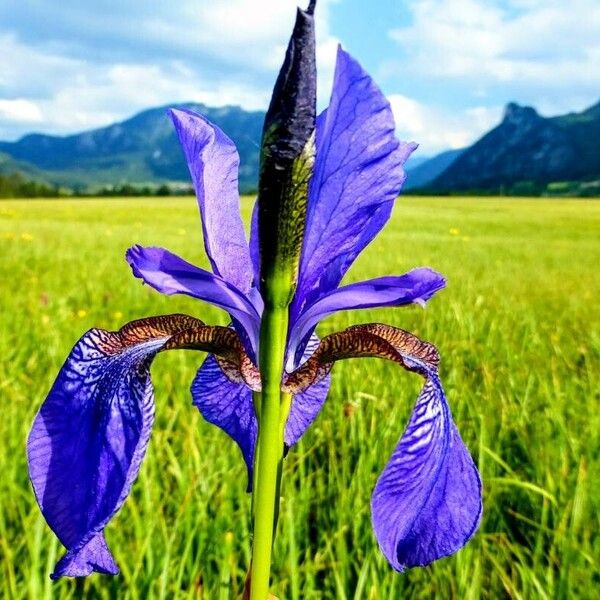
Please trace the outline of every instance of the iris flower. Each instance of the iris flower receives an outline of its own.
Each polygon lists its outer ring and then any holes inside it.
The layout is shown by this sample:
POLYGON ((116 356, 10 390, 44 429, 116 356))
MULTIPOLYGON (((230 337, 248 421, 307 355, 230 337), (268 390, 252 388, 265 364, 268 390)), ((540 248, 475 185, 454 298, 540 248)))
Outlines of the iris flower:
MULTIPOLYGON (((219 128, 189 110, 170 111, 190 171, 198 201, 205 247, 212 271, 202 270, 163 248, 134 246, 125 255, 135 276, 165 295, 184 294, 222 308, 231 316, 231 327, 211 326, 192 316, 177 314, 139 319, 114 332, 92 328, 75 344, 34 421, 27 447, 31 482, 46 521, 67 549, 51 577, 119 573, 104 536, 104 529, 126 500, 146 452, 155 413, 150 368, 155 355, 170 349, 194 349, 208 353, 191 386, 192 401, 207 421, 223 429, 239 446, 248 470, 248 489, 256 493, 252 578, 263 577, 269 557, 283 452, 292 448, 319 414, 329 390, 331 366, 340 359, 380 356, 423 378, 424 383, 407 426, 374 488, 371 505, 374 534, 384 555, 395 570, 426 564, 459 550, 477 529, 481 513, 481 486, 478 472, 455 426, 438 374, 439 354, 434 346, 401 329, 376 323, 354 326, 319 340, 314 331, 319 321, 337 312, 354 309, 423 304, 446 285, 443 277, 428 267, 340 286, 351 264, 385 225, 406 176, 403 166, 416 145, 397 141, 391 107, 371 78, 349 54, 339 48, 329 107, 315 118, 315 86, 313 4, 305 12, 299 9, 296 24, 265 121, 259 191, 248 244, 239 211, 238 154, 233 143, 219 128)), ((263 587, 252 598, 262 598, 263 587)))

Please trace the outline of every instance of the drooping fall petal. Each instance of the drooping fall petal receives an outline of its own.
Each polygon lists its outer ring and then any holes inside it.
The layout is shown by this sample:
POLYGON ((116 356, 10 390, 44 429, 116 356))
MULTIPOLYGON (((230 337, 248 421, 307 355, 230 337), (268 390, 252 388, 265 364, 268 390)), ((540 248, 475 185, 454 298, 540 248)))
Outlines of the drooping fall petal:
MULTIPOLYGON (((332 378, 328 375, 318 381, 313 385, 294 395, 291 409, 287 420, 284 440, 287 447, 291 447, 297 443, 319 414, 323 406, 328 394, 332 378)), ((307 343, 299 362, 302 363, 308 360, 314 353, 319 346, 320 340, 317 335, 312 334, 307 343)))
POLYGON ((400 571, 415 566, 425 566, 438 559, 452 554, 462 547, 473 535, 479 524, 482 508, 480 479, 472 459, 459 434, 450 412, 441 384, 433 371, 429 377, 419 396, 408 425, 376 485, 371 502, 373 527, 381 548, 393 567, 400 571))
POLYGON ((191 348, 217 353, 226 364, 237 365, 241 372, 247 359, 237 334, 228 328, 206 326, 199 320, 183 315, 170 315, 133 321, 115 333, 95 328, 84 335, 73 348, 35 419, 28 438, 27 449, 30 478, 39 504, 47 522, 68 550, 58 564, 52 577, 87 575, 94 571, 113 574, 119 572, 104 539, 104 528, 124 502, 137 475, 147 446, 154 415, 153 389, 149 372, 150 364, 158 352, 168 349, 191 348))
POLYGON ((236 381, 230 376, 225 375, 214 356, 209 355, 196 374, 191 389, 193 403, 199 410, 206 421, 217 426, 230 436, 236 443, 240 449, 245 462, 248 474, 248 491, 252 485, 252 473, 258 425, 254 409, 252 391, 240 376, 236 381))
POLYGON ((284 439, 286 446, 290 448, 296 444, 312 424, 319 414, 323 406, 328 394, 331 382, 331 378, 327 376, 305 390, 294 395, 285 430, 284 439))
POLYGON ((353 58, 340 48, 338 52, 333 90, 329 107, 318 117, 316 127, 316 161, 310 186, 306 230, 300 266, 299 282, 293 306, 293 315, 299 313, 305 304, 314 302, 320 295, 337 287, 349 267, 358 255, 380 230, 388 219, 394 202, 405 179, 403 165, 416 145, 401 143, 395 138, 395 124, 390 105, 371 78, 353 58))
POLYGON ((457 551, 472 537, 478 526, 482 512, 481 483, 477 469, 454 424, 437 372, 439 358, 436 348, 407 332, 387 325, 372 324, 353 327, 325 338, 310 359, 290 375, 284 386, 292 394, 313 385, 327 375, 335 361, 347 358, 370 357, 386 358, 423 377, 425 382, 407 427, 376 485, 372 500, 372 521, 378 543, 391 565, 398 570, 414 566, 423 566, 457 551))
POLYGON ((178 135, 192 178, 200 209, 205 249, 215 273, 244 293, 249 291, 254 276, 239 208, 238 176, 239 158, 235 145, 218 127, 192 111, 180 109, 172 109, 170 113, 178 135))

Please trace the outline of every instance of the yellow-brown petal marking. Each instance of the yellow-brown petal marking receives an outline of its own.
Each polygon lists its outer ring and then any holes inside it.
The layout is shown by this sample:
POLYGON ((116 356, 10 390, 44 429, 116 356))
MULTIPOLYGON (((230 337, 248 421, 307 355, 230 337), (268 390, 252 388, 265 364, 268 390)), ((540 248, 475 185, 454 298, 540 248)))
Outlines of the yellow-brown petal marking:
POLYGON ((115 355, 132 346, 158 338, 169 338, 160 351, 176 349, 194 349, 214 354, 224 372, 233 380, 243 381, 253 389, 260 390, 260 376, 258 370, 246 353, 237 333, 233 329, 220 326, 207 326, 199 319, 183 314, 174 314, 144 318, 130 322, 114 333, 99 329, 93 330, 99 349, 108 355, 115 355))
POLYGON ((391 360, 411 371, 419 370, 418 363, 422 363, 425 367, 436 370, 439 363, 439 354, 434 346, 403 330, 383 324, 375 323, 351 327, 341 332, 332 334, 324 338, 311 358, 298 369, 286 377, 283 384, 284 391, 294 394, 298 393, 322 379, 331 369, 335 361, 350 358, 376 357, 391 360))

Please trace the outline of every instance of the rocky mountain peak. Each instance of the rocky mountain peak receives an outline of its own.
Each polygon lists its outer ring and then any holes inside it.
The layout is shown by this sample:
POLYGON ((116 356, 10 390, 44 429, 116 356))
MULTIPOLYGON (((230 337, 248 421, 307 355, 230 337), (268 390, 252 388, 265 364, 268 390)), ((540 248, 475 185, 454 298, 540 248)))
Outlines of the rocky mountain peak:
POLYGON ((585 110, 583 114, 589 117, 596 118, 600 118, 600 101, 597 102, 597 103, 585 110))
POLYGON ((595 180, 600 175, 600 154, 597 141, 600 137, 600 115, 596 115, 597 105, 592 106, 586 111, 546 118, 539 115, 534 108, 511 102, 506 107, 502 122, 469 147, 432 182, 432 187, 441 191, 468 190, 489 190, 518 189, 517 184, 522 185, 522 189, 539 189, 553 182, 595 180))
POLYGON ((509 102, 504 109, 503 122, 517 127, 521 127, 526 124, 539 120, 541 117, 533 107, 520 105, 514 102, 509 102))

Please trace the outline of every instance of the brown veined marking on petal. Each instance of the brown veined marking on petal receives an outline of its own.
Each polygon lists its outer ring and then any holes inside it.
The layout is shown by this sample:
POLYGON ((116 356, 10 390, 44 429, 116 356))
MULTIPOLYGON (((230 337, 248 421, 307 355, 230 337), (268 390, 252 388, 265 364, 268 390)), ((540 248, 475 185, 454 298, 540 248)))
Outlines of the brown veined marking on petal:
POLYGON ((418 359, 435 370, 439 362, 439 354, 434 346, 403 330, 386 325, 378 323, 353 326, 343 331, 326 336, 310 359, 296 371, 286 377, 283 386, 284 391, 296 394, 321 380, 329 371, 335 361, 348 358, 375 357, 391 360, 410 370, 416 370, 405 363, 404 357, 418 359))
POLYGON ((202 326, 184 330, 178 333, 169 340, 163 350, 177 348, 202 350, 214 354, 220 367, 228 378, 237 383, 245 383, 255 391, 260 391, 260 375, 258 370, 246 353, 237 333, 230 328, 218 326, 202 326))
POLYGON ((350 358, 360 358, 373 357, 384 358, 398 362, 405 366, 402 357, 389 342, 363 328, 359 326, 349 328, 341 332, 335 333, 323 338, 312 357, 298 369, 286 377, 282 386, 284 391, 296 394, 321 380, 331 369, 335 361, 350 358))
POLYGON ((242 345, 236 332, 230 328, 219 326, 207 326, 202 323, 197 326, 192 325, 191 327, 180 330, 173 335, 165 345, 164 350, 175 349, 193 349, 200 350, 217 354, 233 362, 239 361, 240 352, 243 352, 242 345))
POLYGON ((322 380, 330 371, 333 365, 332 362, 322 364, 316 359, 311 358, 298 369, 290 374, 284 374, 281 391, 295 395, 303 391, 312 385, 322 380))
POLYGON ((388 342, 398 351, 402 354, 414 357, 424 362, 429 366, 437 369, 439 365, 440 357, 437 349, 434 345, 422 340, 411 333, 401 329, 384 324, 378 323, 373 323, 369 324, 354 326, 359 329, 363 329, 384 339, 388 342))
POLYGON ((97 337, 97 342, 101 351, 108 355, 117 354, 130 347, 142 342, 157 338, 173 336, 179 332, 194 327, 204 327, 204 323, 196 318, 181 314, 173 314, 139 319, 128 323, 118 330, 113 332, 100 329, 91 330, 97 337))
POLYGON ((172 314, 138 319, 123 326, 120 330, 113 332, 98 329, 94 330, 100 350, 107 355, 115 355, 132 346, 155 338, 169 338, 160 351, 175 349, 193 349, 213 353, 227 376, 234 381, 243 382, 256 391, 260 391, 260 373, 246 353, 237 333, 230 328, 218 326, 207 326, 200 320, 184 314, 172 314))
POLYGON ((228 378, 235 383, 245 383, 252 391, 261 392, 261 381, 259 371, 249 358, 244 352, 240 365, 226 360, 218 356, 215 357, 221 369, 228 378))
POLYGON ((318 359, 321 364, 347 358, 379 357, 394 360, 402 359, 392 344, 382 337, 371 331, 366 326, 355 326, 338 333, 330 335, 323 339, 313 356, 318 359))
POLYGON ((205 324, 199 319, 183 314, 171 314, 145 318, 130 322, 121 328, 119 333, 123 340, 132 344, 152 338, 167 336, 172 336, 180 332, 194 328, 198 328, 205 327, 205 324))

